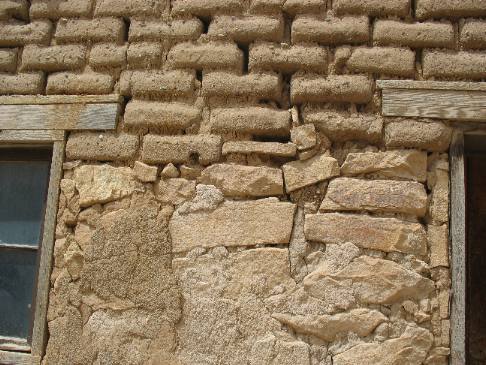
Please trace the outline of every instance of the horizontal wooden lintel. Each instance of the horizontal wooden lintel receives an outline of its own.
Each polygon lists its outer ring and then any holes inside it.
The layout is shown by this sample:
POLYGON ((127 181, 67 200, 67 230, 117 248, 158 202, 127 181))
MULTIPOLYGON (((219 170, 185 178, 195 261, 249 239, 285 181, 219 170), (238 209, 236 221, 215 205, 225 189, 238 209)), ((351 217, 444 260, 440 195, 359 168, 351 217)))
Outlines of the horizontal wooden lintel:
POLYGON ((35 105, 58 104, 88 104, 111 103, 120 103, 123 99, 122 95, 114 94, 109 94, 107 95, 38 95, 34 96, 30 95, 26 96, 0 96, 0 105, 35 105))
POLYGON ((413 89, 420 90, 418 89, 432 90, 448 90, 471 91, 486 91, 486 82, 477 82, 433 81, 424 81, 402 80, 377 80, 376 84, 379 89, 413 89))
POLYGON ((0 350, 0 364, 13 365, 36 365, 40 364, 40 356, 35 356, 29 353, 16 352, 10 351, 6 351, 0 350))

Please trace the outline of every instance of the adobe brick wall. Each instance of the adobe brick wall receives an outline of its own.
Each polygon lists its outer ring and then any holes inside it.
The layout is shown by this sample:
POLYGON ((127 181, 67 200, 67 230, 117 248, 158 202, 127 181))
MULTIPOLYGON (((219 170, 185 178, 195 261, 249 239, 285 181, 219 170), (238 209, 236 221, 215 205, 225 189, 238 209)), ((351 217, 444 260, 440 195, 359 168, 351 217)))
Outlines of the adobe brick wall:
POLYGON ((450 122, 382 117, 375 79, 446 80, 480 81, 486 78, 486 2, 475 0, 80 0, 12 0, 0 2, 0 94, 122 94, 125 98, 123 112, 115 133, 72 132, 68 137, 58 216, 48 318, 49 338, 43 364, 276 365, 332 365, 397 363, 446 365, 449 353, 449 312, 450 280, 448 242, 449 211, 448 150, 452 131, 450 122))

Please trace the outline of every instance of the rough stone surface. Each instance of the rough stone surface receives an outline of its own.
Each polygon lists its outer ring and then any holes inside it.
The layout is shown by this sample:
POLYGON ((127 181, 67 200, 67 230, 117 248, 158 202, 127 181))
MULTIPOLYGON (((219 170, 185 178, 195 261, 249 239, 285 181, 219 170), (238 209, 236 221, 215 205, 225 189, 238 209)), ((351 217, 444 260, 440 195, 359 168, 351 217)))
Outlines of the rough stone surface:
POLYGON ((44 88, 45 79, 42 73, 20 73, 15 75, 5 74, 0 74, 0 94, 14 94, 41 94, 44 88))
POLYGON ((369 0, 365 2, 358 0, 338 0, 332 5, 338 14, 368 14, 375 17, 386 16, 400 16, 402 17, 407 16, 410 8, 410 0, 390 0, 386 1, 376 0, 369 0))
POLYGON ((464 79, 475 80, 485 79, 486 75, 485 69, 486 63, 486 55, 483 53, 461 52, 454 53, 445 51, 438 51, 433 50, 424 52, 422 61, 423 65, 423 71, 424 77, 429 78, 433 77, 442 78, 464 79))
POLYGON ((125 26, 121 19, 113 18, 96 18, 94 19, 65 19, 58 22, 55 34, 55 39, 59 42, 65 43, 69 42, 73 42, 73 43, 82 41, 101 42, 111 41, 121 43, 123 39, 123 35, 125 26))
POLYGON ((416 6, 416 15, 419 19, 451 17, 477 17, 486 15, 486 7, 482 1, 470 0, 448 0, 440 2, 437 2, 433 0, 418 0, 416 6))
POLYGON ((291 131, 291 141, 297 145, 298 150, 304 150, 312 148, 317 144, 317 135, 315 130, 315 126, 312 124, 307 124, 300 126, 294 127, 291 131))
POLYGON ((317 214, 306 215, 305 220, 305 236, 307 240, 321 242, 328 244, 343 244, 347 242, 363 248, 388 252, 394 252, 394 251, 423 256, 427 253, 427 235, 425 230, 422 225, 415 223, 410 223, 393 218, 376 218, 365 215, 361 215, 333 213, 317 214))
POLYGON ((367 17, 351 17, 333 18, 321 20, 309 17, 301 17, 296 19, 292 24, 292 43, 301 43, 314 42, 331 45, 342 44, 347 44, 366 43, 369 38, 369 21, 367 17))
POLYGON ((227 164, 215 164, 203 170, 199 181, 204 184, 217 186, 226 196, 246 197, 244 196, 257 197, 261 197, 279 195, 284 195, 282 173, 280 169, 264 167, 265 166, 250 166, 227 164))
POLYGON ((202 22, 198 19, 188 19, 174 20, 171 22, 145 20, 143 19, 133 19, 130 24, 129 35, 129 41, 159 41, 163 39, 173 41, 183 41, 196 40, 201 35, 203 28, 202 22))
POLYGON ((430 250, 430 267, 436 267, 440 266, 449 267, 449 229, 447 225, 438 226, 432 225, 428 225, 427 231, 428 239, 430 250))
POLYGON ((447 161, 443 160, 439 160, 432 164, 431 169, 428 174, 428 186, 432 191, 429 204, 429 215, 433 222, 441 224, 445 223, 449 221, 449 165, 447 161))
POLYGON ((460 42, 463 47, 473 49, 486 49, 486 40, 485 36, 486 30, 486 22, 482 21, 475 20, 471 20, 466 22, 462 27, 460 31, 460 42))
POLYGON ((346 64, 346 66, 350 71, 358 73, 370 73, 392 75, 407 77, 413 77, 415 72, 415 52, 405 48, 380 47, 368 48, 355 48, 346 64))
POLYGON ((103 43, 92 46, 89 57, 89 65, 95 68, 114 67, 122 67, 126 65, 126 55, 127 49, 126 45, 120 46, 115 44, 107 43, 103 43))
POLYGON ((384 135, 385 144, 389 147, 413 147, 433 151, 445 151, 449 146, 452 134, 452 130, 446 125, 440 122, 433 121, 425 122, 421 122, 409 119, 394 122, 386 123, 384 135))
POLYGON ((156 181, 157 177, 157 167, 155 166, 150 166, 139 161, 136 161, 134 165, 133 171, 137 179, 143 182, 152 182, 156 181))
POLYGON ((112 133, 78 132, 70 134, 67 140, 66 149, 66 156, 70 159, 97 160, 103 161, 120 160, 127 160, 132 158, 135 154, 139 146, 139 142, 137 136, 126 134, 116 135, 112 133))
POLYGON ((280 17, 248 16, 243 17, 225 16, 217 16, 211 23, 208 30, 208 36, 222 38, 222 37, 227 38, 239 43, 249 43, 257 40, 279 42, 282 40, 284 32, 284 20, 280 17))
POLYGON ((79 69, 84 65, 86 54, 86 47, 82 46, 66 45, 46 47, 39 47, 34 45, 30 45, 23 48, 21 70, 36 70, 55 71, 79 69))
POLYGON ((3 22, 0 23, 0 47, 5 47, 20 46, 28 44, 48 44, 52 30, 52 23, 44 20, 45 21, 37 21, 27 24, 19 24, 3 22))
POLYGON ((348 211, 358 210, 390 212, 410 214, 420 216, 424 216, 426 212, 427 196, 424 186, 416 182, 377 180, 365 180, 349 178, 339 178, 331 181, 328 188, 325 198, 320 207, 321 211, 337 210, 348 211))
POLYGON ((169 203, 174 205, 178 205, 183 203, 191 199, 195 196, 195 192, 196 184, 194 181, 187 180, 183 178, 170 178, 166 180, 162 179, 156 184, 154 189, 157 199, 164 203, 169 203))
POLYGON ((46 90, 47 94, 106 94, 111 93, 114 83, 112 76, 106 74, 93 72, 80 74, 67 72, 61 72, 59 73, 52 74, 48 77, 46 90))
POLYGON ((186 214, 176 211, 170 222, 170 231, 173 242, 173 251, 178 252, 188 251, 196 247, 237 246, 252 246, 265 243, 270 244, 285 244, 289 243, 295 207, 292 203, 280 202, 274 198, 260 200, 244 202, 226 201, 212 211, 204 211, 186 214))
POLYGON ((0 71, 10 72, 14 72, 17 66, 17 50, 15 49, 0 49, 0 71))
POLYGON ((296 155, 297 149, 295 145, 291 143, 266 142, 246 141, 231 141, 223 143, 222 154, 225 155, 234 153, 249 154, 257 154, 274 156, 279 157, 292 157, 296 155))
POLYGON ((89 15, 92 8, 92 0, 65 0, 61 2, 50 0, 31 0, 30 13, 30 17, 34 19, 43 18, 58 19, 62 17, 85 17, 89 15))
POLYGON ((285 182, 285 188, 288 193, 304 187, 310 185, 326 180, 339 175, 340 172, 338 163, 336 159, 324 155, 320 155, 304 161, 292 161, 282 166, 285 182))

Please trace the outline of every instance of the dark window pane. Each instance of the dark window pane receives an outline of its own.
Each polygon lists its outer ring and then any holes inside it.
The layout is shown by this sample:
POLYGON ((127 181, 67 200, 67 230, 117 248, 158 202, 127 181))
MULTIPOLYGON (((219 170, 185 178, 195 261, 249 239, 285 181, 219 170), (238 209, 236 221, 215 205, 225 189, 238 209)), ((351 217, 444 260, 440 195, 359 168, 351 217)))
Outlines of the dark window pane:
POLYGON ((37 245, 39 241, 43 219, 45 197, 46 199, 49 171, 49 161, 43 161, 23 162, 21 161, 0 161, 0 243, 37 245))
POLYGON ((36 268, 37 250, 10 249, 0 248, 0 335, 12 337, 24 338, 28 338, 31 322, 31 309, 36 268))

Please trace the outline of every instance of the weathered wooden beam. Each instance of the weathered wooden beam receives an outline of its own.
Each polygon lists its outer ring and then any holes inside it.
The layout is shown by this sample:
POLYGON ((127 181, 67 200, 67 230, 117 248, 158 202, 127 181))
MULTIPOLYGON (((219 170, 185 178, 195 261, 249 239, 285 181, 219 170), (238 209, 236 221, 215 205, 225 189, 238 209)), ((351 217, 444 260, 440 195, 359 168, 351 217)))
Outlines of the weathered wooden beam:
POLYGON ((46 96, 42 95, 34 96, 29 95, 25 96, 0 96, 0 105, 36 105, 59 104, 68 104, 109 103, 120 103, 123 99, 122 95, 114 94, 110 94, 108 95, 50 95, 46 96))
POLYGON ((40 364, 40 357, 31 355, 32 354, 26 353, 14 352, 4 351, 0 350, 0 364, 11 365, 36 365, 40 364))
POLYGON ((0 130, 0 142, 5 143, 47 143, 55 141, 62 141, 65 134, 63 130, 0 130))
POLYGON ((486 82, 477 82, 435 81, 422 81, 400 80, 377 80, 376 83, 377 87, 381 89, 414 89, 437 90, 451 90, 474 91, 486 91, 486 82))

